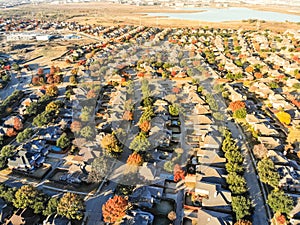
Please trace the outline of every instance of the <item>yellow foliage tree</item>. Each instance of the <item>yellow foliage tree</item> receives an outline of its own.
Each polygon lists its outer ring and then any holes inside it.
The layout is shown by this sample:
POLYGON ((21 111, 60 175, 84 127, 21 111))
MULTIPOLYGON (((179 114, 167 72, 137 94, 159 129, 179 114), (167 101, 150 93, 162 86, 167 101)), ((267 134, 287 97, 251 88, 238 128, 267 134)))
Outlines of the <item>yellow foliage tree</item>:
POLYGON ((275 114, 275 115, 281 123, 288 125, 291 123, 291 117, 289 113, 282 111, 279 112, 275 114))

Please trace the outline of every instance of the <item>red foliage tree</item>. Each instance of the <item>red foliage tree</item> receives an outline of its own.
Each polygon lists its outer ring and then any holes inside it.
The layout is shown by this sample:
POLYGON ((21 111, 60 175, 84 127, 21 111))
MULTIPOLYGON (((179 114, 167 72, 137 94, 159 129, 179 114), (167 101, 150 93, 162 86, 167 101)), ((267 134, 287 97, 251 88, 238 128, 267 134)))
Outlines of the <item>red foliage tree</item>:
POLYGON ((138 75, 136 76, 140 77, 144 77, 146 75, 142 72, 140 72, 136 74, 138 75))
POLYGON ((244 108, 245 108, 245 103, 241 101, 233 101, 235 102, 231 102, 229 106, 229 109, 233 112, 234 112, 239 109, 244 108))
POLYGON ((14 129, 19 131, 20 130, 24 129, 23 128, 23 124, 21 120, 17 117, 15 117, 14 120, 14 129))
POLYGON ((17 132, 13 129, 15 128, 8 128, 6 132, 6 134, 8 137, 12 137, 17 135, 17 132))
POLYGON ((38 68, 37 75, 41 76, 42 74, 43 76, 44 72, 43 68, 38 68))
POLYGON ((128 202, 124 197, 115 195, 115 196, 107 201, 102 207, 102 213, 104 222, 111 223, 113 223, 120 222, 125 215, 126 215, 126 211, 128 207, 128 202))
POLYGON ((143 159, 140 154, 136 153, 132 153, 131 156, 130 154, 127 160, 127 164, 130 165, 138 166, 142 165, 143 161, 143 159))
POLYGON ((52 65, 50 68, 50 73, 49 71, 50 75, 54 75, 56 72, 56 70, 54 66, 52 65))
POLYGON ((181 180, 184 180, 185 176, 185 172, 184 172, 179 164, 176 164, 174 167, 174 182, 177 182, 181 180))
POLYGON ((34 76, 32 79, 32 84, 35 85, 39 85, 40 84, 40 80, 38 76, 34 76))

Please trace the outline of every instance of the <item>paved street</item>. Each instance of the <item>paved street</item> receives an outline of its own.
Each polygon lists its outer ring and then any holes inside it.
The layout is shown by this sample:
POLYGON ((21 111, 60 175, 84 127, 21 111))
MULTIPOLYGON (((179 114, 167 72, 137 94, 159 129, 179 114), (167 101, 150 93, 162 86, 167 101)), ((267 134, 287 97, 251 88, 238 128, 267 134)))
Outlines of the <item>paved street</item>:
MULTIPOLYGON (((227 118, 225 110, 227 106, 220 94, 215 94, 214 96, 217 102, 219 107, 219 111, 225 116, 224 120, 224 124, 231 132, 234 139, 238 140, 238 145, 243 149, 242 153, 245 159, 243 165, 245 169, 244 177, 246 180, 248 188, 250 198, 252 201, 254 209, 252 216, 254 225, 265 225, 269 224, 268 222, 268 218, 265 203, 260 185, 258 178, 256 174, 256 170, 253 164, 251 159, 250 150, 246 144, 243 142, 247 140, 245 137, 243 132, 240 127, 233 122, 227 121, 227 118), (239 140, 240 135, 244 140, 239 140)), ((207 90, 213 90, 213 86, 214 84, 212 79, 206 79, 201 83, 205 88, 207 90)), ((198 78, 203 80, 203 77, 200 75, 198 78)))

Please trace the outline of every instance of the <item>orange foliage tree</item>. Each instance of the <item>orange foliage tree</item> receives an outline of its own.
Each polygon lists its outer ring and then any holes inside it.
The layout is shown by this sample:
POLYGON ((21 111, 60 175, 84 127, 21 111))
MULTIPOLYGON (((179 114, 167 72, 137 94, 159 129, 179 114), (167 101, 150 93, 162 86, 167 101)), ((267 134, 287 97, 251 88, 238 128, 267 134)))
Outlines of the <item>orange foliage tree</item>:
POLYGON ((179 164, 176 164, 174 167, 174 182, 177 182, 181 180, 184 180, 185 176, 185 172, 184 172, 179 164))
POLYGON ((8 137, 12 137, 17 135, 17 132, 13 129, 15 128, 8 128, 6 132, 6 134, 8 137))
POLYGON ((250 221, 246 220, 239 220, 233 225, 252 225, 252 223, 250 221))
POLYGON ((113 223, 120 222, 125 215, 126 215, 126 211, 128 207, 128 202, 124 197, 115 195, 115 196, 107 201, 102 207, 102 213, 104 222, 111 223, 113 223))
POLYGON ((13 122, 14 124, 14 129, 19 131, 20 130, 24 129, 23 128, 23 124, 21 120, 17 117, 15 117, 13 122))
POLYGON ((151 126, 150 122, 147 120, 143 121, 143 122, 139 124, 140 129, 144 132, 148 132, 150 130, 151 126))
POLYGON ((254 69, 252 66, 248 66, 245 70, 246 72, 251 73, 255 70, 254 69))
POLYGON ((123 115, 123 119, 129 121, 133 120, 133 113, 130 111, 125 111, 123 115))
POLYGON ((88 99, 95 98, 96 96, 96 92, 95 91, 91 89, 91 90, 88 91, 86 96, 87 96, 88 99))
POLYGON ((258 79, 262 78, 263 76, 263 74, 259 72, 255 72, 254 75, 255 78, 258 79))
POLYGON ((79 133, 82 127, 82 125, 80 121, 75 120, 75 121, 72 122, 70 127, 72 132, 78 133, 78 131, 79 133))
POLYGON ((52 97, 59 95, 58 94, 58 90, 57 86, 53 85, 49 85, 51 86, 48 86, 46 90, 46 94, 52 97))
POLYGON ((235 102, 231 102, 229 106, 229 109, 233 112, 237 111, 238 109, 245 108, 245 103, 241 101, 233 101, 235 102))
POLYGON ((143 159, 140 154, 134 152, 133 154, 132 152, 131 156, 130 154, 127 160, 127 164, 130 165, 138 166, 142 165, 143 161, 143 159))

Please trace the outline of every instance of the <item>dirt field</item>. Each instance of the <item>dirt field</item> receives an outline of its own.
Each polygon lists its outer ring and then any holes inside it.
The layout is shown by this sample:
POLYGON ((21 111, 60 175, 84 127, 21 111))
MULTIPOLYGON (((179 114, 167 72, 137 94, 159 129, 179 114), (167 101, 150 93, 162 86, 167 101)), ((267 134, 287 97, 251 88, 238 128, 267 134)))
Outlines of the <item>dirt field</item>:
MULTIPOLYGON (((256 29, 256 23, 252 23, 239 21, 235 22, 225 22, 219 23, 179 20, 173 20, 165 18, 147 18, 143 17, 143 13, 149 12, 174 12, 174 9, 170 8, 163 8, 159 6, 144 6, 124 5, 109 3, 94 2, 96 3, 79 3, 60 5, 27 5, 14 9, 3 10, 0 14, 16 14, 24 16, 36 16, 44 19, 57 20, 77 21, 83 24, 121 25, 128 24, 165 27, 184 27, 188 26, 192 27, 205 26, 220 28, 228 28, 237 29, 241 28, 248 29, 256 29)), ((246 7, 264 11, 270 11, 281 12, 300 15, 300 9, 283 6, 264 6, 242 5, 242 7, 246 7)), ((279 31, 283 31, 290 28, 300 29, 300 24, 290 23, 266 22, 261 24, 260 29, 270 29, 279 31)), ((233 6, 237 6, 241 7, 241 5, 231 5, 233 6)), ((196 12, 194 11, 185 11, 183 12, 196 12)), ((181 12, 183 11, 177 10, 175 12, 181 12)))

